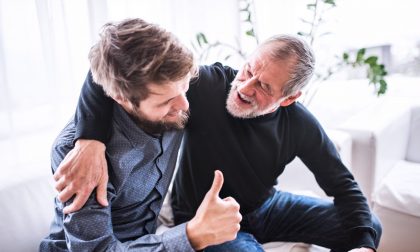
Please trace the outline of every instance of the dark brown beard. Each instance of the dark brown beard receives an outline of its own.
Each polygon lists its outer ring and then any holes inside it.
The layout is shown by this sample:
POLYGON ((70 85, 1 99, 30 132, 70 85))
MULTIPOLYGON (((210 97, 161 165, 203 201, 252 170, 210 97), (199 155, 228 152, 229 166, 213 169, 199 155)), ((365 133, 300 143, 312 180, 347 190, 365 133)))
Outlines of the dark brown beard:
POLYGON ((189 110, 187 111, 183 111, 182 114, 181 119, 177 122, 167 122, 163 120, 159 121, 153 121, 145 119, 141 117, 139 112, 137 111, 130 113, 131 118, 134 120, 138 127, 139 127, 147 133, 149 134, 156 135, 162 134, 163 132, 174 129, 179 130, 184 128, 188 120, 189 116, 189 110))

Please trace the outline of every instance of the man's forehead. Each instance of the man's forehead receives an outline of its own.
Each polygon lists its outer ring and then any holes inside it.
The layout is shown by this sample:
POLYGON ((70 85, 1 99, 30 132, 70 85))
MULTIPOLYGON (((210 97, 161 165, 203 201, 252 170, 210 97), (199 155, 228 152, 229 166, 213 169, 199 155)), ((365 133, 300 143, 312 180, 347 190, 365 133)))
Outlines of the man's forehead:
POLYGON ((257 49, 251 56, 247 62, 251 67, 257 68, 261 70, 262 69, 266 68, 267 65, 275 63, 273 58, 272 58, 267 50, 263 48, 259 48, 261 49, 257 49))
POLYGON ((161 96, 170 95, 171 95, 175 92, 185 89, 189 84, 189 76, 187 76, 187 77, 177 81, 170 81, 163 83, 150 83, 146 85, 149 95, 161 96))

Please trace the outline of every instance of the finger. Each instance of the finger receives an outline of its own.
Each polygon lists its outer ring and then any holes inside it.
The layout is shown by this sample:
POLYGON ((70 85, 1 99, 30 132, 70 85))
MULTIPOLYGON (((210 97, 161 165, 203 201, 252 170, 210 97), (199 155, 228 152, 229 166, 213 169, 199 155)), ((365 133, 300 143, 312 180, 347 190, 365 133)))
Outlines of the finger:
POLYGON ((68 185, 58 194, 57 198, 63 203, 67 201, 77 193, 72 189, 73 188, 69 185, 68 185))
POLYGON ((61 163, 59 167, 57 169, 53 175, 54 180, 57 181, 62 177, 61 169, 59 168, 61 168, 63 164, 61 163))
POLYGON ((224 197, 223 201, 230 202, 236 202, 236 201, 233 197, 229 196, 225 198, 224 197))
POLYGON ((218 197, 219 194, 224 182, 224 180, 222 172, 218 170, 216 170, 214 176, 214 178, 212 186, 208 192, 210 195, 211 196, 218 197))
POLYGON ((106 206, 108 206, 107 195, 107 187, 108 177, 106 176, 102 176, 102 177, 97 188, 97 200, 99 204, 105 207, 106 206))
POLYGON ((77 195, 76 196, 71 204, 67 206, 63 209, 63 213, 66 214, 67 214, 80 210, 84 205, 88 199, 89 198, 89 194, 86 194, 82 193, 77 195))
POLYGON ((62 177, 57 181, 56 182, 54 186, 57 191, 57 192, 61 192, 66 186, 65 178, 63 177, 62 177))
POLYGON ((58 181, 63 175, 62 171, 67 169, 69 165, 71 158, 68 158, 72 155, 73 151, 72 149, 65 157, 61 162, 56 170, 55 174, 54 172, 53 179, 54 177, 55 181, 58 181))

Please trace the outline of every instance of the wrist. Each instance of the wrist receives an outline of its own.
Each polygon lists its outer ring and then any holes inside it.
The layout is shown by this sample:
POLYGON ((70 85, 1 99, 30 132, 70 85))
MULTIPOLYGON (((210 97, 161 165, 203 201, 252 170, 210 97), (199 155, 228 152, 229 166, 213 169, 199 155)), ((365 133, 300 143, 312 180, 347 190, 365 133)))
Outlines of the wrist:
POLYGON ((106 147, 105 144, 99 141, 90 139, 77 139, 75 143, 75 147, 77 148, 81 148, 82 149, 87 147, 88 146, 91 148, 97 148, 101 150, 101 151, 105 151, 106 147))
POLYGON ((200 235, 198 229, 199 231, 198 225, 194 220, 193 218, 192 220, 187 223, 186 228, 186 234, 189 241, 193 249, 197 251, 197 250, 201 250, 205 248, 207 246, 202 236, 203 235, 200 235))

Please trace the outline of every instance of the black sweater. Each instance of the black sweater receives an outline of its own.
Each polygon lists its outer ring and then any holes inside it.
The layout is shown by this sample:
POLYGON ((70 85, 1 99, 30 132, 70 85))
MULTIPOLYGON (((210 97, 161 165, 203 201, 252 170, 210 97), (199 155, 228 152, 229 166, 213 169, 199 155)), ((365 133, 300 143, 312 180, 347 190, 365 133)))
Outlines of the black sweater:
MULTIPOLYGON (((245 214, 259 207, 271 194, 278 177, 283 171, 285 166, 297 156, 310 168, 321 188, 330 196, 334 196, 334 203, 342 217, 344 226, 352 237, 355 245, 374 247, 373 237, 375 233, 372 227, 370 211, 366 201, 352 175, 342 163, 334 146, 318 122, 306 108, 298 102, 286 107, 281 107, 275 112, 252 119, 241 119, 232 117, 225 108, 230 85, 236 74, 234 70, 217 63, 213 65, 200 67, 199 79, 193 81, 187 94, 190 105, 190 119, 187 125, 181 149, 178 172, 175 179, 172 198, 172 205, 176 223, 186 222, 192 218, 213 181, 214 170, 219 169, 224 173, 225 182, 219 197, 233 196, 241 206, 241 212, 245 214)), ((76 114, 77 130, 76 138, 96 139, 105 142, 110 124, 112 100, 106 97, 100 86, 94 84, 89 73, 83 87, 76 114)))

